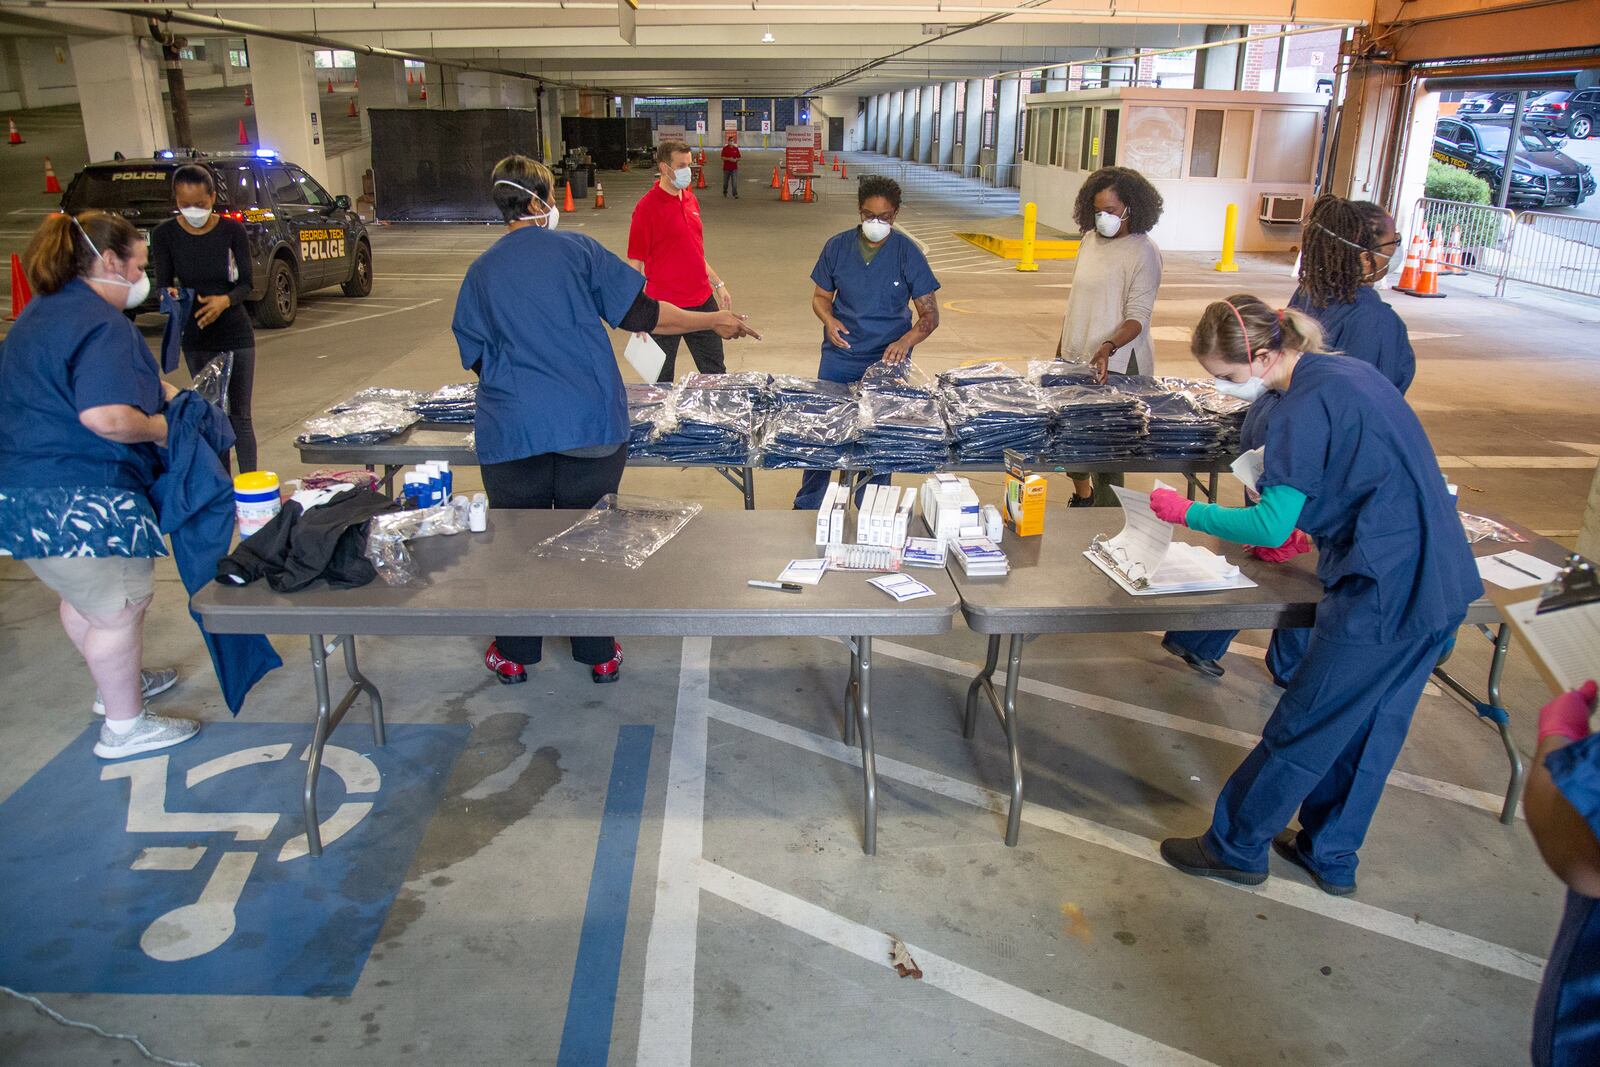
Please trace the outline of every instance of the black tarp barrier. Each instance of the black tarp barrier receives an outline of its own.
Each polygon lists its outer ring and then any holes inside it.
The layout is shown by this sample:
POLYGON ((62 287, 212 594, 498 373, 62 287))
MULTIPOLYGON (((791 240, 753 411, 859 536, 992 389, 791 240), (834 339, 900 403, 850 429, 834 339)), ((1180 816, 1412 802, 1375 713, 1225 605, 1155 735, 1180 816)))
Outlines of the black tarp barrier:
POLYGON ((370 109, 373 168, 377 216, 383 221, 502 221, 490 196, 490 171, 501 158, 515 153, 542 160, 538 111, 530 109, 370 109))

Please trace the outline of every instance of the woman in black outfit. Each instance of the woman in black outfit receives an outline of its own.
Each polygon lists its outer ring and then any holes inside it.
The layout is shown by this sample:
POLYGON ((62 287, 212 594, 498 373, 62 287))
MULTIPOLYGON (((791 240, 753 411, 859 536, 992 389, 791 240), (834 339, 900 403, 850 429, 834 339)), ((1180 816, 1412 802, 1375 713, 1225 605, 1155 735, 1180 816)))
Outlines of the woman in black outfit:
POLYGON ((227 394, 229 418, 236 436, 237 473, 257 470, 257 450, 251 413, 255 345, 253 329, 244 304, 252 292, 252 266, 247 233, 241 223, 215 214, 216 190, 214 178, 208 168, 190 163, 177 169, 172 180, 179 216, 155 228, 149 246, 157 285, 176 294, 179 287, 195 290, 194 315, 184 328, 183 343, 185 362, 192 377, 221 352, 233 353, 233 366, 227 394))

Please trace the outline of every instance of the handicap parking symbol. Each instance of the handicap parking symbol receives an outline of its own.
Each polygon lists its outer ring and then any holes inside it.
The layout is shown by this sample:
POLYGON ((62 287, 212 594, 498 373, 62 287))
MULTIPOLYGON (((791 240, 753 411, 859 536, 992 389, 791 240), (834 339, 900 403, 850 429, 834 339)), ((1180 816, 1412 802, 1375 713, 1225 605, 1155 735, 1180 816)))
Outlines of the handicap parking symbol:
POLYGON ((95 723, 0 806, 0 983, 33 992, 321 996, 347 995, 353 990, 470 729, 463 725, 389 725, 386 746, 374 747, 365 728, 353 724, 329 738, 317 789, 324 854, 309 857, 300 802, 309 729, 305 724, 247 724, 209 723, 192 743, 141 757, 106 763, 91 754, 100 727, 95 723))

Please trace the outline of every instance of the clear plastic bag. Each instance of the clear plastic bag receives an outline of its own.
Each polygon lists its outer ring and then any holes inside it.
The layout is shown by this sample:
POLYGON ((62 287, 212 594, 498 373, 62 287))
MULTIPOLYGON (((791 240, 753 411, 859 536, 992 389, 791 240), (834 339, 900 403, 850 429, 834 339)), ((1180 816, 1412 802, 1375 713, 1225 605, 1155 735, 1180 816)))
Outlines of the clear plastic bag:
POLYGON ((423 421, 442 424, 469 425, 475 422, 478 385, 475 381, 444 386, 431 393, 426 393, 407 406, 421 416, 423 421))
POLYGON ((860 381, 860 387, 863 392, 880 392, 908 396, 933 396, 937 383, 910 359, 898 363, 878 362, 868 367, 860 381))
POLYGON ((418 414, 395 405, 374 403, 342 413, 306 420, 297 441, 301 444, 375 444, 398 435, 421 420, 418 414))
POLYGON ((192 389, 226 414, 229 410, 227 397, 232 372, 234 356, 232 352, 222 352, 209 361, 192 380, 192 389))
POLYGON ((1058 359, 1047 361, 1030 361, 1028 365, 1027 378, 1042 387, 1049 388, 1068 386, 1089 386, 1097 384, 1097 377, 1094 371, 1088 364, 1071 360, 1058 359))
POLYGON ((405 408, 409 408, 428 395, 428 392, 387 387, 371 387, 362 390, 348 398, 326 409, 328 414, 337 414, 350 411, 374 403, 389 404, 405 408))
POLYGON ((636 569, 685 527, 702 509, 701 504, 639 496, 608 494, 583 517, 564 530, 540 542, 533 550, 533 555, 577 562, 617 564, 636 569))
POLYGON ((1474 544, 1487 540, 1510 543, 1525 543, 1529 540, 1516 531, 1492 519, 1463 512, 1459 512, 1459 516, 1469 543, 1474 544))
POLYGON ((413 509, 376 515, 370 520, 365 556, 374 566, 380 578, 390 585, 404 585, 416 583, 420 577, 414 558, 406 546, 407 541, 425 537, 451 535, 464 532, 470 527, 470 500, 464 496, 458 496, 452 503, 424 509, 413 509))

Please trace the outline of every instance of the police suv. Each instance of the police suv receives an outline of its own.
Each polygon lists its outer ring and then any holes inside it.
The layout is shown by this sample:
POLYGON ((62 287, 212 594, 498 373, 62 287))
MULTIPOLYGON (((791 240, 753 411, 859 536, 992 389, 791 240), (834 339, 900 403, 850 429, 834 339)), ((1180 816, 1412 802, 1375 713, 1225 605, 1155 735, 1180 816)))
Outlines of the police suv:
MULTIPOLYGON (((62 197, 61 208, 72 213, 94 208, 122 214, 148 238, 151 228, 177 215, 171 177, 180 166, 193 163, 211 170, 217 189, 216 212, 241 223, 249 236, 254 286, 249 307, 258 325, 269 328, 288 327, 297 316, 299 294, 338 284, 347 297, 369 296, 372 286, 372 253, 368 232, 346 196, 333 196, 305 171, 268 150, 233 153, 203 153, 192 150, 166 150, 149 159, 124 159, 90 164, 75 175, 62 197)), ((155 310, 157 293, 139 310, 155 310)))
MULTIPOLYGON (((1596 180, 1590 168, 1566 155, 1540 131, 1524 126, 1519 132, 1520 145, 1514 156, 1508 198, 1509 206, 1541 208, 1579 205, 1596 191, 1596 180)), ((1493 191, 1499 187, 1510 130, 1505 120, 1466 122, 1445 117, 1436 124, 1432 155, 1435 160, 1465 170, 1487 181, 1493 191)))

